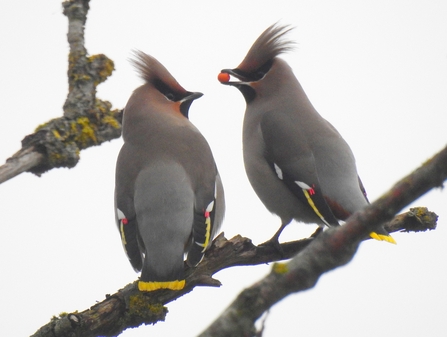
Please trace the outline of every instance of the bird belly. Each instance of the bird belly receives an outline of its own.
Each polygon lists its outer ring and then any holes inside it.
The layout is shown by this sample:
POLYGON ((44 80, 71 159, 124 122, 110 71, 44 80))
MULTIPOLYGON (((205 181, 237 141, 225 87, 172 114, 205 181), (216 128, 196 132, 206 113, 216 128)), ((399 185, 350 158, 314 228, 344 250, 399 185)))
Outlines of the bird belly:
POLYGON ((141 280, 146 282, 151 281, 173 281, 183 279, 183 264, 185 249, 192 231, 194 194, 186 173, 182 167, 174 163, 159 163, 151 166, 142 171, 136 180, 135 187, 135 207, 139 231, 144 250, 144 260, 141 280))

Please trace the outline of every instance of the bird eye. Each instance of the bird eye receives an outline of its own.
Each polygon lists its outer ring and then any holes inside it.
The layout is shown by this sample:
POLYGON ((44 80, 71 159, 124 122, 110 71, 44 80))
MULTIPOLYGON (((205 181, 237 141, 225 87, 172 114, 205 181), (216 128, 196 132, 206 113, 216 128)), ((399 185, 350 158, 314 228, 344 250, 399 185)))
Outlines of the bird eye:
POLYGON ((175 97, 173 93, 166 93, 165 96, 168 100, 173 101, 175 100, 175 97))
POLYGON ((179 101, 182 97, 176 93, 173 89, 164 83, 160 80, 155 80, 153 83, 155 87, 160 93, 164 95, 166 99, 171 101, 175 102, 179 101))
POLYGON ((263 78, 265 76, 265 72, 261 71, 257 71, 259 72, 256 72, 255 76, 258 80, 263 78))
POLYGON ((252 74, 253 78, 257 81, 262 79, 267 73, 270 69, 273 63, 273 61, 271 60, 267 62, 262 66, 258 69, 252 74))

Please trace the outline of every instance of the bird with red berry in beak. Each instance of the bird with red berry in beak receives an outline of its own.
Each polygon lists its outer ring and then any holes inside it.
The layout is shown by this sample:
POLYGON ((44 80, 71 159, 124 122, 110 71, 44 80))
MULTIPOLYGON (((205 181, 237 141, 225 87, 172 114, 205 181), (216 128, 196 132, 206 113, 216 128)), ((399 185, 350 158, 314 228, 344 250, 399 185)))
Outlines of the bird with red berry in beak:
MULTIPOLYGON (((278 239, 283 229, 294 219, 301 222, 318 224, 322 228, 326 226, 338 226, 340 220, 345 220, 352 214, 368 205, 368 201, 365 190, 357 172, 354 156, 349 146, 336 129, 315 110, 289 65, 277 56, 293 49, 293 43, 285 39, 291 27, 274 24, 265 30, 254 43, 239 66, 233 69, 223 69, 218 76, 218 80, 224 85, 233 86, 240 90, 246 102, 246 108, 243 124, 243 155, 246 172, 252 187, 268 210, 281 218, 281 226, 269 242, 280 250, 278 239)), ((393 239, 382 226, 369 235, 375 239, 395 243, 393 239)))

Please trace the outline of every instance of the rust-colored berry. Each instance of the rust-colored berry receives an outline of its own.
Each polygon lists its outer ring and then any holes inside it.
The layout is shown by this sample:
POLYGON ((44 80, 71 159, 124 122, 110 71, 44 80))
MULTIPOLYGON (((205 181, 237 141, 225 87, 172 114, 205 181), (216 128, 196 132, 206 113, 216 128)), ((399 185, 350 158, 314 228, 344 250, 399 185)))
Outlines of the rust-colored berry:
POLYGON ((222 73, 222 72, 218 74, 218 78, 219 82, 224 83, 224 82, 228 82, 230 79, 230 75, 226 73, 222 73))

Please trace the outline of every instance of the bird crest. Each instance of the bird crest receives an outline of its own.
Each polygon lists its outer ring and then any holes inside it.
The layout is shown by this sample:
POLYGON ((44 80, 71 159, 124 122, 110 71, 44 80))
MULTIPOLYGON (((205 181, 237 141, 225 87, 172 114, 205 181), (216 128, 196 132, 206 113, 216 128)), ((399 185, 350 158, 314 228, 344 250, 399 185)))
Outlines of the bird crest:
POLYGON ((180 96, 185 96, 187 92, 176 80, 170 73, 158 60, 151 56, 143 52, 138 50, 134 50, 133 55, 134 57, 130 59, 131 64, 135 67, 138 73, 143 80, 154 85, 157 89, 163 93, 166 91, 173 91, 180 96))
POLYGON ((287 25, 279 25, 276 23, 266 29, 258 38, 254 43, 241 63, 237 68, 247 73, 252 73, 277 56, 283 53, 293 50, 295 45, 295 42, 283 39, 285 35, 294 28, 287 25))

